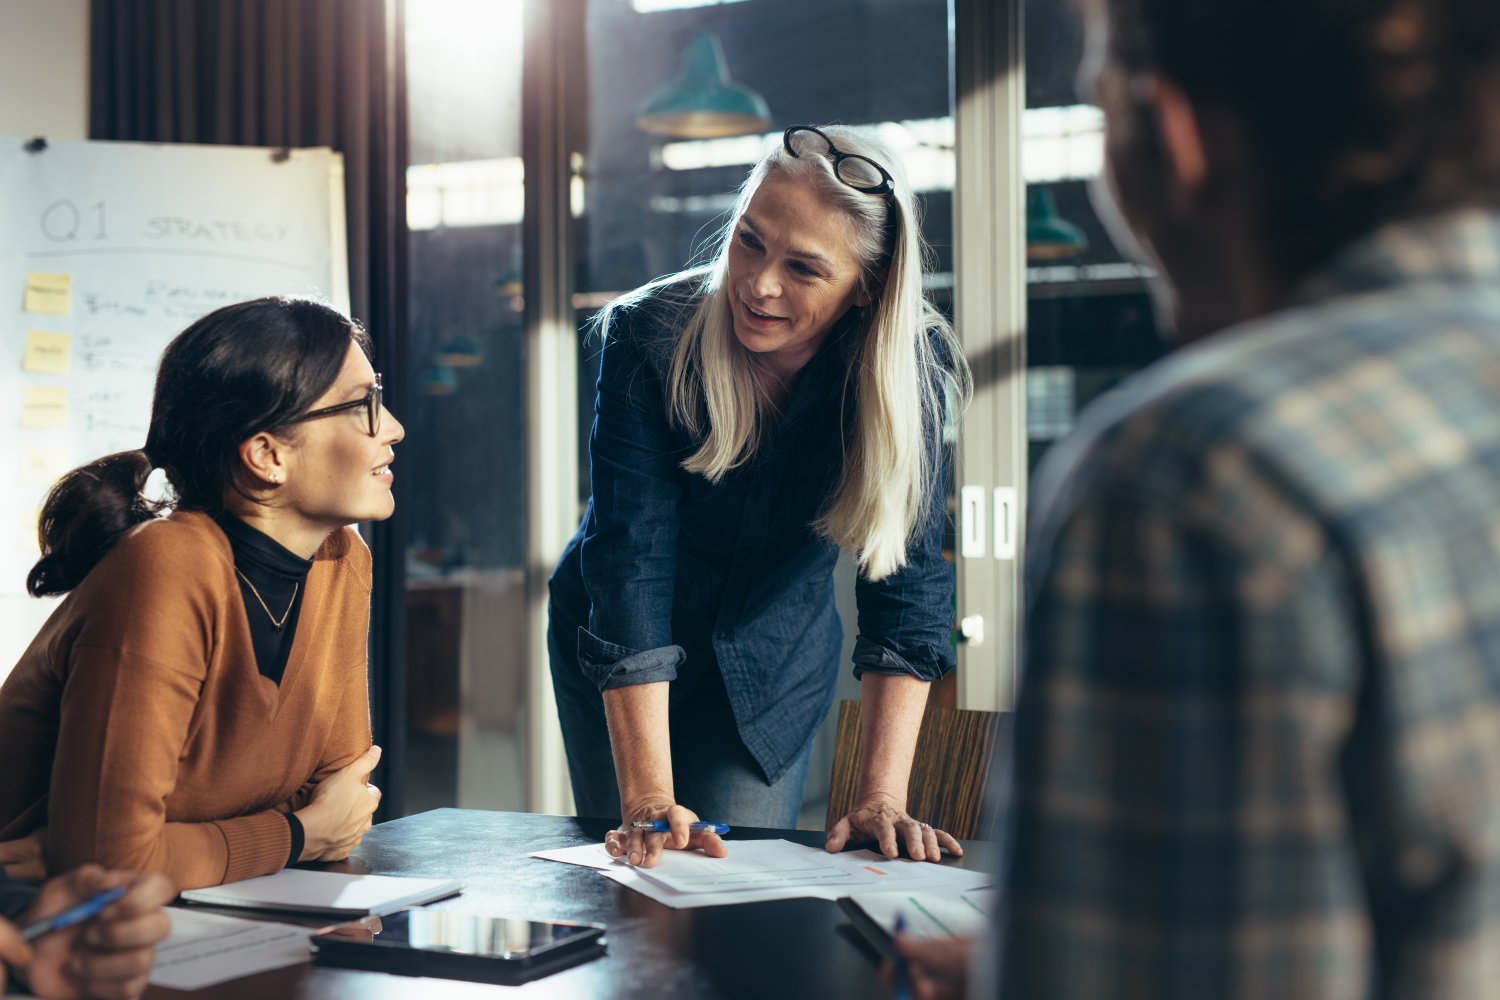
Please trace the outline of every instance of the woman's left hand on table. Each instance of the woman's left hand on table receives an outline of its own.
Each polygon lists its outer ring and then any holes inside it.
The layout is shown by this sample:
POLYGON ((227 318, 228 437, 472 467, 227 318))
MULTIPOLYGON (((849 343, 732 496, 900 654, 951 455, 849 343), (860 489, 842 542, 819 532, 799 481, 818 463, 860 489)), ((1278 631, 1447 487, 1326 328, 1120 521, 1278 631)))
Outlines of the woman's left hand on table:
POLYGON ((825 849, 832 854, 841 851, 847 846, 873 843, 881 853, 891 858, 899 856, 903 847, 910 859, 940 862, 943 850, 955 856, 962 856, 963 850, 956 839, 946 832, 914 818, 888 797, 870 796, 856 801, 851 810, 828 831, 825 849))

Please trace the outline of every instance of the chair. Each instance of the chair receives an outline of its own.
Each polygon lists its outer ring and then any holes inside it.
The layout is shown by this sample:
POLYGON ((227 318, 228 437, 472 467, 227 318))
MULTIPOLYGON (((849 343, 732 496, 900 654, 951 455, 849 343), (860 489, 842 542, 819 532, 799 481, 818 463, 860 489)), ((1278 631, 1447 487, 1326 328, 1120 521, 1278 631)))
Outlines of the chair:
MULTIPOLYGON (((1008 714, 928 706, 925 712, 917 742, 908 790, 908 813, 961 839, 995 840, 999 819, 995 803, 987 801, 989 779, 1004 728, 1010 723, 1008 714)), ((860 701, 844 700, 840 707, 825 829, 847 814, 856 794, 861 747, 860 701)))

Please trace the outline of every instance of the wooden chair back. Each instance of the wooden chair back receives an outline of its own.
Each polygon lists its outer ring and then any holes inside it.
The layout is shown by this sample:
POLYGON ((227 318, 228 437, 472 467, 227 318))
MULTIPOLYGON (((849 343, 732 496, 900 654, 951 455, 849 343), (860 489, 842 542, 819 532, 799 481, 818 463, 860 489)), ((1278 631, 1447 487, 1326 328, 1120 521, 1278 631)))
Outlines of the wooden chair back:
MULTIPOLYGON (((961 839, 994 840, 999 818, 994 804, 986 800, 991 772, 1007 715, 1003 713, 928 706, 918 738, 908 790, 908 813, 961 839)), ((844 700, 840 705, 826 828, 846 815, 856 795, 861 748, 860 701, 844 700)))

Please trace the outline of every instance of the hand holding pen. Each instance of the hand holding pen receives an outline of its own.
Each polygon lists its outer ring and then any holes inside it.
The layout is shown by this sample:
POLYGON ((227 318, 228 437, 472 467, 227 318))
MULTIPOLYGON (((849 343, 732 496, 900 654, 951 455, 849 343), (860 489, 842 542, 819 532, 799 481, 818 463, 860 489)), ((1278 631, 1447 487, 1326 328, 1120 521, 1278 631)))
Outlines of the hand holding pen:
POLYGON ((117 901, 125 896, 125 889, 122 885, 110 889, 99 891, 79 903, 52 915, 31 922, 22 927, 20 933, 23 940, 29 943, 46 934, 64 930, 92 919, 100 914, 108 905, 117 901))
POLYGON ((722 823, 701 821, 694 812, 664 797, 658 797, 631 804, 624 811, 625 818, 619 827, 606 835, 605 848, 611 856, 642 867, 654 867, 659 861, 663 850, 700 850, 709 857, 725 857, 729 853, 720 836, 730 829, 722 823))
POLYGON ((144 990, 154 954, 154 946, 170 933, 170 922, 161 907, 176 896, 175 887, 162 876, 107 871, 89 864, 44 884, 34 904, 21 918, 21 929, 0 919, 0 957, 36 995, 46 997, 133 997, 144 990))

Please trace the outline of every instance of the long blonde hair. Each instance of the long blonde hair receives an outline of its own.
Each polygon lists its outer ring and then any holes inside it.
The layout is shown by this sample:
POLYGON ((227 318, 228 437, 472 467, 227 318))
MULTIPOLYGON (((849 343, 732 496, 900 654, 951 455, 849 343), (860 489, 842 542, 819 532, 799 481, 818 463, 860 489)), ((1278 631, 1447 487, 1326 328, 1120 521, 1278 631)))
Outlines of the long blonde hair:
MULTIPOLYGON (((758 187, 772 174, 815 186, 824 203, 850 220, 854 254, 861 263, 861 289, 870 299, 856 331, 844 390, 854 392, 854 429, 846 443, 842 472, 831 498, 812 527, 853 556, 865 578, 879 581, 903 567, 934 491, 940 489, 944 383, 952 387, 962 407, 971 395, 971 375, 949 322, 922 294, 922 275, 927 254, 913 197, 901 165, 886 145, 865 134, 842 126, 823 126, 823 130, 842 151, 863 155, 885 166, 895 181, 895 213, 885 197, 854 189, 838 179, 828 156, 790 156, 779 142, 753 168, 719 237, 710 263, 692 273, 699 279, 685 284, 700 295, 674 349, 666 387, 671 420, 702 442, 681 466, 714 482, 754 457, 772 423, 776 409, 756 377, 754 356, 735 337, 726 280, 729 252, 735 229, 758 187)), ((660 279, 627 296, 630 302, 683 286, 681 274, 660 279)))

